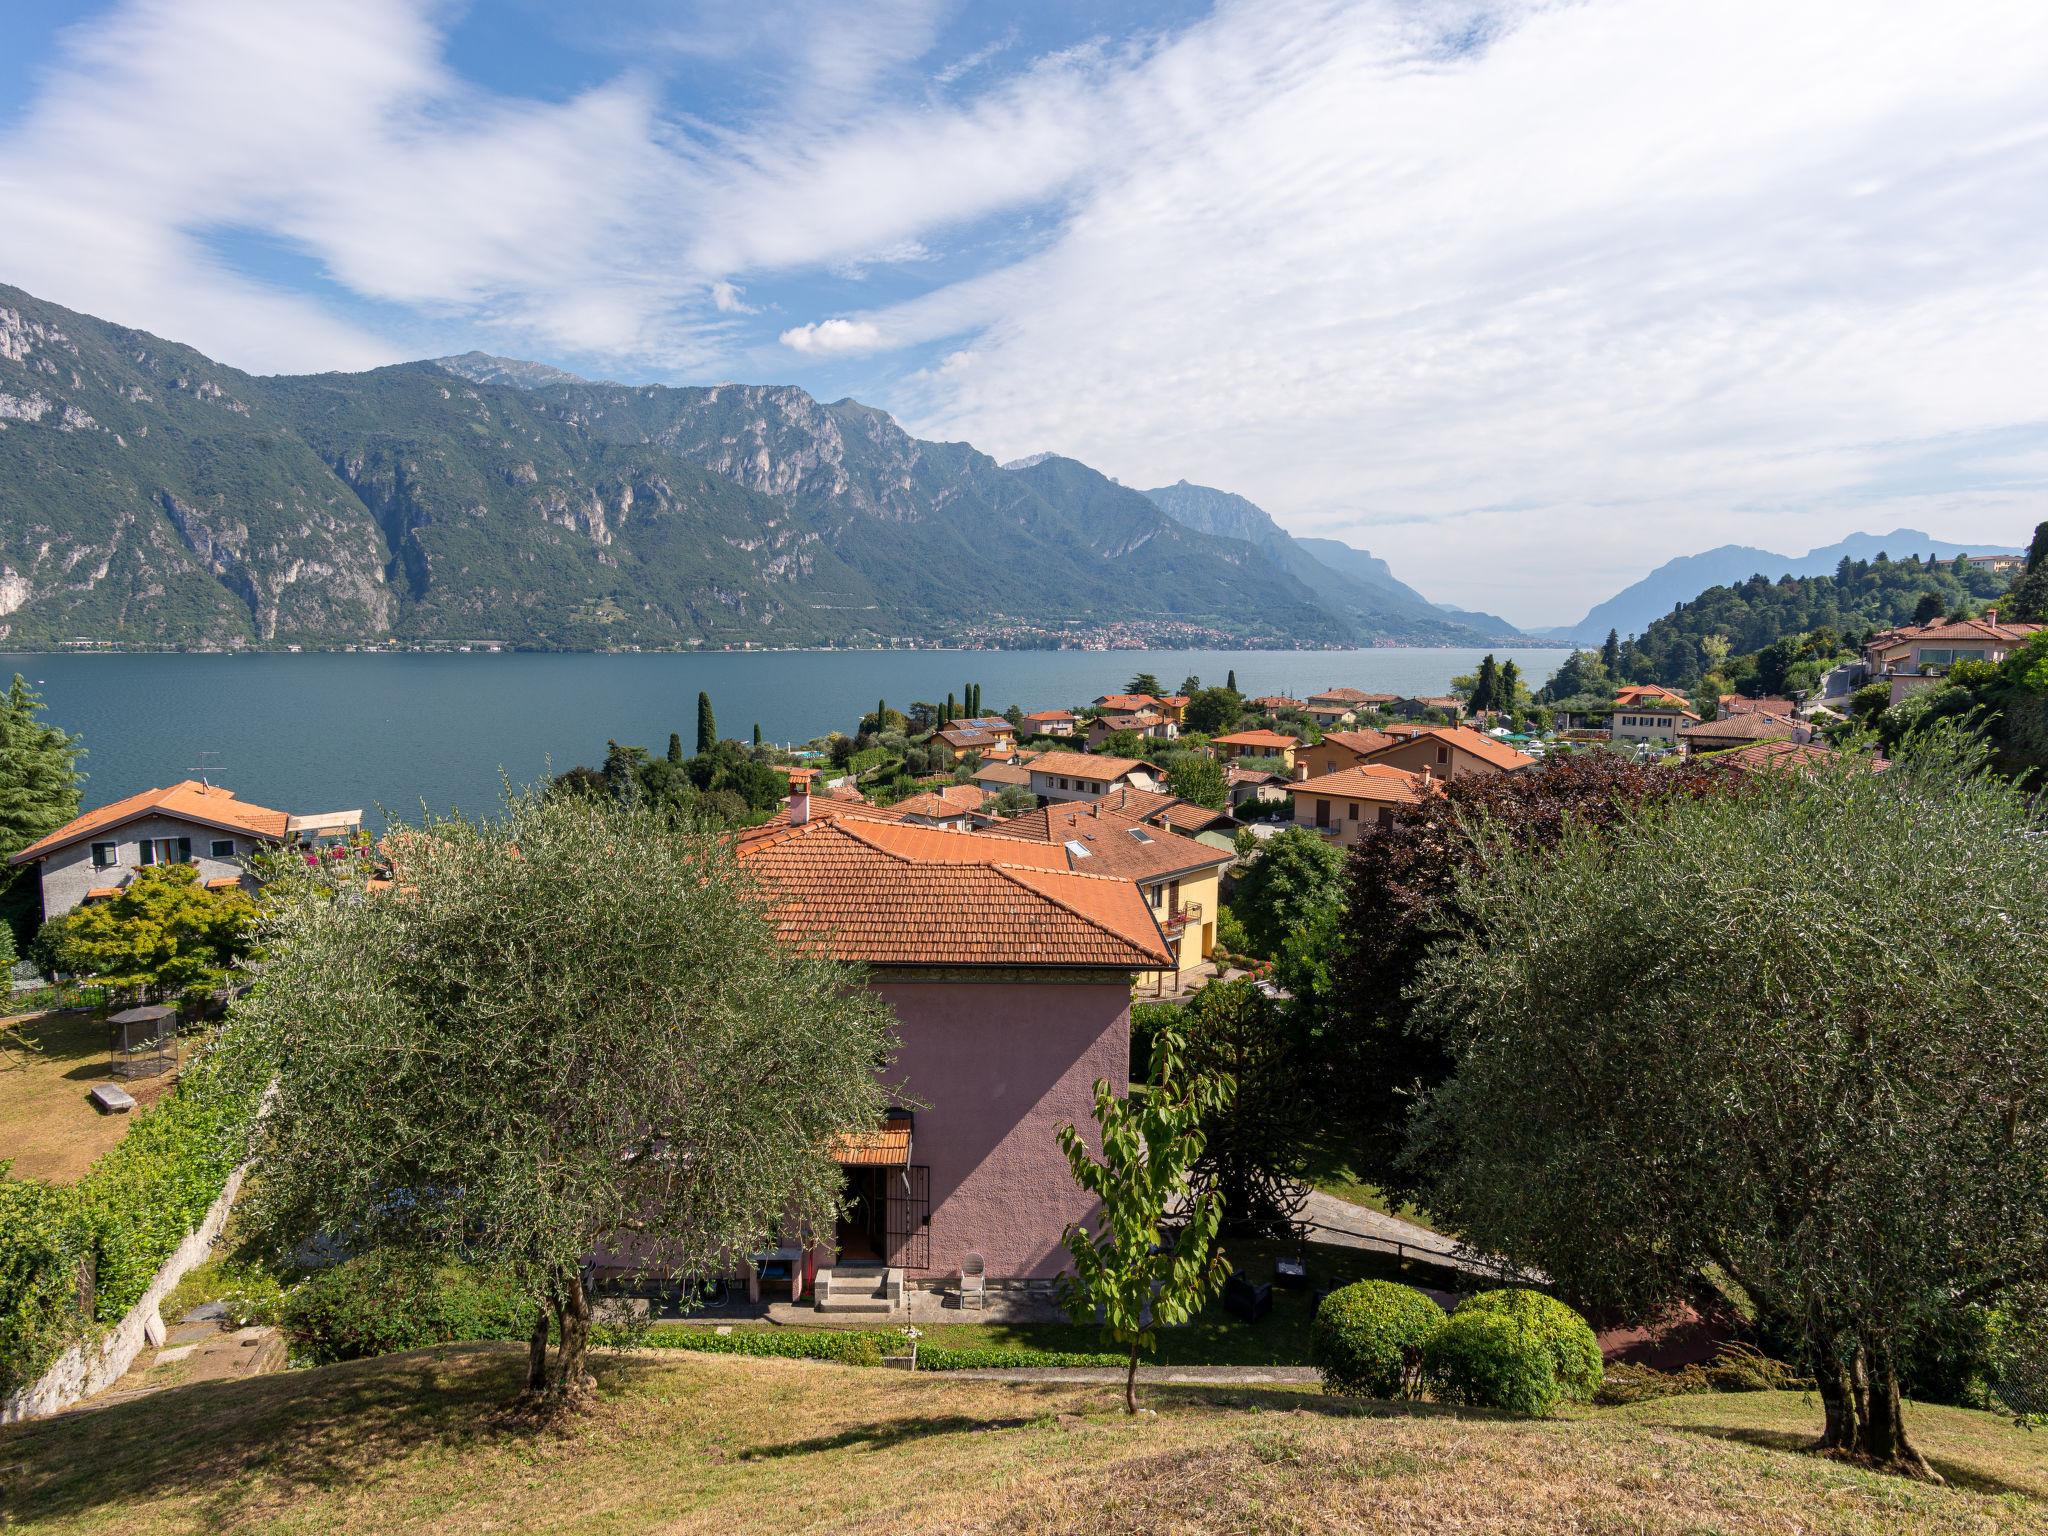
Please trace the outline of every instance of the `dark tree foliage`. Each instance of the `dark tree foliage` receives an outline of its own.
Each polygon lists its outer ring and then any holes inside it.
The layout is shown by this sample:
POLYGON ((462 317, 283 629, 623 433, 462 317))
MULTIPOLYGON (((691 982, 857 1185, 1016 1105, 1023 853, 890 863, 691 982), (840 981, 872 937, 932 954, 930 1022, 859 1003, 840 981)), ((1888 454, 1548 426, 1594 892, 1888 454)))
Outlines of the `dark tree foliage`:
POLYGON ((1346 869, 1347 893, 1329 996, 1307 999, 1333 1067, 1322 1079, 1337 1100, 1329 1107, 1357 1127, 1368 1177, 1390 1189, 1413 1193, 1415 1173, 1398 1165, 1416 1096, 1441 1083, 1451 1067, 1443 1042, 1413 1030, 1409 996, 1430 946, 1464 932, 1469 920, 1456 901, 1459 878, 1477 859, 1480 828, 1490 825, 1521 847, 1554 847, 1568 825, 1605 825, 1636 803, 1727 789, 1736 777, 1702 764, 1643 764, 1617 754, 1589 753, 1553 761, 1537 771, 1447 781, 1440 792, 1397 812, 1393 823, 1354 848, 1346 869))
POLYGON ((699 755, 709 752, 717 740, 715 718, 708 692, 700 691, 697 704, 696 749, 699 755))
POLYGON ((1225 687, 1232 693, 1236 693, 1238 689, 1235 678, 1234 669, 1228 669, 1227 674, 1225 687))
POLYGON ((2025 574, 2014 588, 2003 610, 2004 616, 2015 621, 2048 623, 2048 521, 2044 521, 2037 526, 2030 545, 2025 574))
POLYGON ((1213 1195, 1222 1203, 1221 1232, 1240 1237, 1293 1236, 1307 1192, 1308 1151, 1318 1128, 1311 1088, 1311 1062, 1291 1019, 1251 981, 1241 980, 1207 986, 1185 1007, 1175 1025, 1186 1069, 1194 1075, 1232 1081, 1234 1092, 1211 1103, 1203 1113, 1204 1150, 1190 1169, 1190 1187, 1197 1196, 1213 1195))
POLYGON ((1235 728, 1243 712, 1243 702, 1233 686, 1221 688, 1205 688, 1192 695, 1185 711, 1185 722, 1187 729, 1210 735, 1226 734, 1235 728))

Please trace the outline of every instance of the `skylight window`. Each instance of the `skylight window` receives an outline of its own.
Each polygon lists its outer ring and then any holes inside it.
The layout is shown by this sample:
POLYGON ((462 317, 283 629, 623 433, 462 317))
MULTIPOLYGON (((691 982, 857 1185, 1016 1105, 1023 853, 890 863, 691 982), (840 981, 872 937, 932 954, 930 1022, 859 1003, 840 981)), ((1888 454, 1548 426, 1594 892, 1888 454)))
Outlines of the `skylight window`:
POLYGON ((1077 840, 1070 839, 1065 841, 1064 846, 1071 855, 1077 858, 1086 858, 1092 856, 1092 851, 1077 840))
POLYGON ((1131 828, 1128 833, 1133 839, 1142 844, 1151 844, 1154 840, 1149 833, 1139 828, 1131 828))

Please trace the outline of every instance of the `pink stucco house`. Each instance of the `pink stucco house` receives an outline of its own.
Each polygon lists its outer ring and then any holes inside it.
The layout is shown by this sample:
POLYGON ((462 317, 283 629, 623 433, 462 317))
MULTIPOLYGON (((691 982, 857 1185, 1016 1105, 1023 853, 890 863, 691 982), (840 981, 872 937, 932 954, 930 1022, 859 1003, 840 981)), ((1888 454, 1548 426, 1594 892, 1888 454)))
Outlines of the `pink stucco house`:
POLYGON ((952 1281, 966 1255, 980 1255, 991 1287, 1049 1282, 1066 1266, 1061 1234, 1094 1211, 1074 1185, 1055 1138, 1060 1124, 1089 1126, 1095 1080, 1127 1089, 1131 976, 1170 962, 1170 948, 1132 880, 1071 872, 1058 845, 911 825, 858 803, 813 797, 802 772, 792 775, 791 805, 772 822, 742 835, 740 854, 776 899, 774 918, 787 942, 824 945, 841 958, 861 962, 898 1017, 901 1049, 889 1077, 918 1108, 893 1117, 880 1133, 845 1139, 835 1153, 847 1171, 849 1210, 831 1244, 819 1243, 805 1255, 803 1273, 895 1273, 901 1284, 936 1286, 952 1281))

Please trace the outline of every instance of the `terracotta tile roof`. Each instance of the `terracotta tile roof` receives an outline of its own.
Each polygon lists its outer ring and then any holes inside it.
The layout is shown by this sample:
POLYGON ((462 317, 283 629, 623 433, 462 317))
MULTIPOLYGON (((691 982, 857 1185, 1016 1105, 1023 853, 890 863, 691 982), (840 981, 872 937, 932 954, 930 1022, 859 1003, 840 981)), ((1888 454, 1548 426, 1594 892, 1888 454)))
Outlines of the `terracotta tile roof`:
POLYGON ((1183 708, 1192 701, 1190 696, 1178 695, 1169 695, 1157 700, 1159 704, 1183 708))
POLYGON ((1286 782, 1282 777, 1267 770, 1247 768, 1237 761, 1233 761, 1225 766, 1226 784, 1232 786, 1240 784, 1260 784, 1286 782))
POLYGON ((1796 714, 1796 706, 1790 698, 1774 697, 1749 698, 1738 694, 1719 695, 1717 702, 1719 713, 1724 716, 1743 714, 1767 714, 1790 718, 1796 714))
POLYGON ((1361 757, 1384 748, 1394 741, 1394 735, 1369 728, 1325 733, 1319 745, 1334 745, 1361 757))
POLYGON ((1144 694, 1105 695, 1095 701, 1095 706, 1106 711, 1128 713, 1155 706, 1161 701, 1153 696, 1144 694))
POLYGON ((1155 774, 1160 772, 1155 765, 1143 760, 1134 760, 1108 755, 1050 751, 1031 760, 1030 769, 1033 774, 1051 774, 1105 783, 1116 781, 1134 770, 1144 770, 1155 774))
POLYGON ((1406 734, 1406 739, 1383 751, 1391 751, 1421 737, 1429 737, 1463 750, 1489 764, 1507 772, 1535 766, 1536 760, 1482 733, 1463 726, 1448 727, 1432 726, 1406 734))
POLYGON ((1092 727, 1101 726, 1110 730, 1123 729, 1143 730, 1163 723, 1165 717, 1150 710, 1144 710, 1133 713, 1110 713, 1099 716, 1090 722, 1092 727))
POLYGON ((1233 820, 1229 813, 1186 801, 1178 801, 1157 813, 1153 819, 1162 820, 1171 828, 1180 832, 1197 832, 1206 830, 1219 824, 1231 824, 1233 820))
MULTIPOLYGON (((1801 767, 1834 760, 1840 755, 1833 749, 1817 743, 1800 743, 1787 739, 1760 740, 1749 745, 1713 754, 1704 760, 1716 766, 1732 767, 1748 771, 1801 767)), ((1888 766, 1880 759, 1873 763, 1874 768, 1888 766)))
POLYGON ((1791 721, 1775 715, 1759 714, 1741 714, 1682 728, 1679 734, 1682 739, 1689 742, 1732 744, 1774 739, 1789 740, 1796 734, 1798 727, 1791 721))
POLYGON ((1275 751, 1298 746, 1301 742, 1295 736, 1264 729, 1254 729, 1211 738, 1213 743, 1218 744, 1271 748, 1275 751))
POLYGON ((1889 649, 1932 641, 1990 641, 2011 644, 2023 641, 2044 626, 2036 623, 1996 622, 1986 617, 1962 620, 1938 620, 1923 626, 1907 626, 1872 639, 1872 646, 1884 641, 1881 648, 1889 649))
POLYGON ((272 840, 284 838, 288 814, 236 800, 231 790, 190 779, 166 788, 146 790, 84 814, 13 855, 9 862, 15 865, 31 861, 56 850, 147 815, 171 816, 272 840))
POLYGON ((948 785, 941 789, 910 796, 892 806, 902 817, 932 820, 950 820, 965 816, 968 812, 979 810, 986 799, 986 793, 976 785, 948 785))
POLYGON ((1310 696, 1308 703, 1331 703, 1354 704, 1377 702, 1391 702, 1395 696, 1387 694, 1374 694, 1347 687, 1339 687, 1326 690, 1310 696))
POLYGON ((888 1117, 878 1129, 858 1132, 841 1132, 831 1141, 829 1154, 833 1162, 846 1166, 908 1166, 912 1145, 913 1123, 908 1117, 888 1117))
POLYGON ((1076 717, 1071 710, 1043 710, 1041 711, 1027 712, 1023 717, 1028 721, 1048 722, 1073 721, 1076 717))
MULTIPOLYGON (((853 820, 890 823, 900 822, 905 814, 900 805, 876 806, 863 798, 847 799, 814 795, 810 797, 810 821, 853 820)), ((786 803, 774 816, 760 825, 742 830, 738 836, 743 849, 750 839, 757 839, 789 828, 789 812, 786 803)))
POLYGON ((1109 808, 1108 801, 1064 802, 1039 809, 1000 824, 1004 837, 1031 837, 1063 855, 1065 867, 1081 872, 1118 876, 1146 883, 1229 863, 1233 855, 1160 827, 1148 825, 1140 816, 1109 808))
POLYGON ((1657 707, 1656 700, 1681 709, 1689 708, 1690 702, 1685 696, 1673 690, 1656 685, 1631 685, 1618 690, 1615 699, 1615 706, 1621 708, 1632 708, 1646 706, 1657 707))
POLYGON ((937 739, 943 741, 957 751, 977 751, 996 747, 1002 739, 993 732, 979 729, 960 729, 946 728, 934 733, 937 739))
POLYGON ((1014 728, 1006 718, 999 716, 982 716, 952 719, 944 722, 948 730, 978 730, 997 735, 1014 734, 1014 728))
POLYGON ((1288 793, 1334 798, 1348 798, 1398 804, 1417 804, 1427 789, 1422 775, 1382 764, 1367 763, 1354 766, 1306 780, 1295 781, 1287 785, 1288 793))
POLYGON ((741 843, 740 856, 771 893, 771 918, 785 943, 817 946, 842 959, 881 965, 1156 968, 1172 957, 1135 882, 1050 867, 1058 847, 961 832, 843 819, 810 823, 741 843))
POLYGON ((1303 701, 1287 696, 1258 696, 1247 701, 1250 705, 1269 712, 1273 712, 1285 709, 1299 709, 1302 705, 1303 701))
POLYGON ((1030 771, 1021 764, 1012 762, 988 762, 975 772, 974 776, 976 784, 991 784, 1028 786, 1030 779, 1030 771))

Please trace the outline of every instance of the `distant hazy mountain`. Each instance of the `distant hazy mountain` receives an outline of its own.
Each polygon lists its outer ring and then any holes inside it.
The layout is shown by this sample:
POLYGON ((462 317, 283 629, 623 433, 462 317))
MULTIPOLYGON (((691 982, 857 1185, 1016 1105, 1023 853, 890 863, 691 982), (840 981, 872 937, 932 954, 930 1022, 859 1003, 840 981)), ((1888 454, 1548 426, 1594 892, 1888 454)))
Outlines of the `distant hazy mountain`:
POLYGON ((1897 529, 1886 535, 1857 533, 1798 557, 1733 544, 1671 560, 1595 608, 1576 624, 1538 631, 1545 636, 1578 644, 1599 644, 1611 629, 1624 636, 1641 633, 1681 602, 1689 602, 1712 587, 1735 585, 1758 573, 1770 579, 1831 574, 1844 557, 1867 561, 1882 551, 1897 559, 1914 554, 1948 560, 1959 554, 2024 554, 2020 548, 1982 544, 1965 545, 1937 539, 1920 530, 1897 529))
POLYGON ((481 639, 572 649, 687 643, 869 644, 894 638, 1048 645, 1119 629, 1136 641, 1278 645, 1343 644, 1351 630, 1306 585, 1242 542, 1203 535, 1080 465, 1009 473, 967 445, 914 440, 885 413, 847 399, 828 405, 791 386, 620 387, 482 354, 356 373, 255 378, 175 344, 0 287, 0 639, 24 648, 84 639, 195 646, 481 639))
POLYGON ((1180 523, 1210 535, 1247 542, 1314 591, 1324 605, 1350 620, 1361 643, 1393 641, 1418 644, 1478 645, 1516 638, 1514 626, 1486 615, 1468 615, 1437 605, 1393 577, 1385 562, 1334 540, 1294 538, 1261 508, 1240 495, 1183 481, 1142 493, 1180 523))

